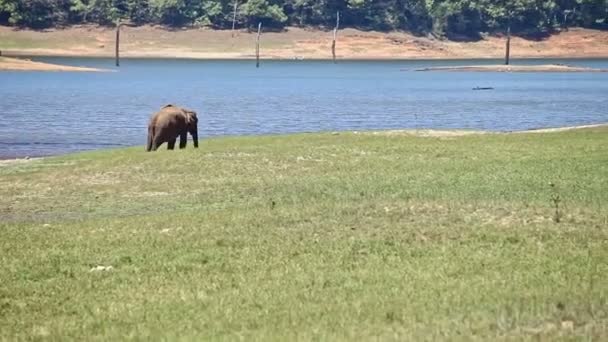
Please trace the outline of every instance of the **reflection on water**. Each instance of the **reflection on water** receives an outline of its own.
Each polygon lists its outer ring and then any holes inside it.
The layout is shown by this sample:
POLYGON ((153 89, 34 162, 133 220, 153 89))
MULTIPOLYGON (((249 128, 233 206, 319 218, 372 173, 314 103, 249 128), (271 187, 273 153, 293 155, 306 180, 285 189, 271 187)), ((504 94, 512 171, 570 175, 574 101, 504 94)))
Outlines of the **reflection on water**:
MULTIPOLYGON (((368 130, 422 128, 449 129, 453 128, 504 131, 608 122, 608 73, 480 73, 414 72, 418 68, 439 65, 493 64, 497 61, 363 61, 338 63, 305 61, 263 61, 260 70, 250 61, 136 60, 124 59, 118 73, 80 73, 0 72, 0 157, 44 155, 119 146, 144 145, 146 138, 147 119, 154 111, 166 103, 175 103, 199 111, 201 137, 223 135, 270 134, 343 130, 368 130), (493 87, 493 90, 473 91, 473 87, 493 87)), ((113 59, 38 58, 42 60, 66 64, 113 68, 113 59)), ((608 60, 554 60, 554 62, 604 68, 608 68, 608 60)), ((541 60, 528 60, 520 63, 547 63, 541 60)))

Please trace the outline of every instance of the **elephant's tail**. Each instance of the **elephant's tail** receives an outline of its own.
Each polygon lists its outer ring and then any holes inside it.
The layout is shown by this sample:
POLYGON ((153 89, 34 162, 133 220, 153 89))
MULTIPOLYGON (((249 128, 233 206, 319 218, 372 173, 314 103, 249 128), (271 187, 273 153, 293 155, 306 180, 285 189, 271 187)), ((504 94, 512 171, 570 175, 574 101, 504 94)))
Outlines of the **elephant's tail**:
POLYGON ((153 140, 154 136, 154 126, 150 125, 148 128, 148 134, 146 151, 151 151, 152 149, 153 140))

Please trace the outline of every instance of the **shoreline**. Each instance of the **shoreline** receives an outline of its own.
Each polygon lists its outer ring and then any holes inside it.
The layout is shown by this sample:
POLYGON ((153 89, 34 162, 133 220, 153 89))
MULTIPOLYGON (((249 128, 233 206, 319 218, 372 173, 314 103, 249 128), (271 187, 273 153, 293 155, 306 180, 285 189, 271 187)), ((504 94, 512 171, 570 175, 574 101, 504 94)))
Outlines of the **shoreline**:
POLYGON ((561 73, 584 72, 592 72, 597 73, 608 72, 608 69, 601 69, 586 67, 580 67, 562 64, 521 65, 513 64, 505 65, 495 64, 497 65, 478 65, 456 66, 449 66, 429 67, 413 70, 417 72, 516 72, 556 72, 561 73))
MULTIPOLYGON (((608 58, 598 57, 593 58, 565 57, 552 57, 546 58, 528 57, 512 59, 513 63, 509 65, 495 64, 488 64, 415 68, 403 68, 398 71, 433 72, 511 72, 515 73, 530 72, 576 73, 581 72, 603 73, 608 72, 608 69, 575 66, 561 63, 553 64, 517 64, 518 61, 537 60, 542 59, 548 62, 569 60, 573 62, 580 60, 603 60, 608 58)), ((15 71, 20 72, 31 71, 54 72, 117 72, 118 70, 113 69, 66 65, 30 60, 34 58, 62 58, 85 59, 103 59, 114 60, 113 56, 67 55, 48 55, 14 54, 9 52, 0 57, 0 72, 7 71, 15 71)), ((169 57, 144 55, 146 56, 133 56, 121 57, 121 60, 181 60, 204 61, 254 61, 255 57, 199 57, 187 56, 169 57)), ((406 58, 395 57, 391 58, 343 58, 336 62, 376 62, 441 61, 451 62, 460 61, 470 61, 471 59, 455 57, 451 58, 445 58, 441 57, 433 58, 420 57, 406 58)), ((315 58, 305 59, 261 57, 260 61, 295 62, 307 61, 318 62, 333 62, 332 58, 315 58)), ((474 58, 479 61, 495 61, 497 58, 474 58)))
POLYGON ((16 71, 20 72, 31 71, 56 72, 113 72, 113 70, 87 67, 63 65, 58 64, 34 61, 27 59, 2 56, 0 59, 0 71, 16 71))
MULTIPOLYGON (((489 131, 477 130, 455 129, 446 130, 436 129, 427 129, 423 128, 419 129, 389 130, 363 131, 338 131, 316 132, 309 133, 316 133, 337 134, 346 133, 372 135, 379 135, 396 136, 403 135, 420 137, 443 138, 452 138, 476 135, 497 135, 522 134, 533 133, 531 134, 551 133, 594 128, 608 127, 608 123, 595 124, 571 126, 533 129, 517 131, 489 131)), ((10 158, 3 157, 0 153, 0 166, 12 165, 21 163, 25 163, 36 160, 41 160, 46 158, 89 151, 100 151, 96 149, 91 150, 85 150, 77 152, 70 152, 50 155, 38 156, 8 157, 10 158)), ((292 135, 290 134, 279 134, 282 135, 292 135)))

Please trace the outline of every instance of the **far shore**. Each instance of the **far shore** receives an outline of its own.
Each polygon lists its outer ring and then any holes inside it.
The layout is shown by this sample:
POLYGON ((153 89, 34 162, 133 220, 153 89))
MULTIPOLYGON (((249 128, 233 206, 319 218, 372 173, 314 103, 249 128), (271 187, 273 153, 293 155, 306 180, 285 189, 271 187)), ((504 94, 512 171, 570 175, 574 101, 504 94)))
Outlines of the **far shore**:
MULTIPOLYGON (((560 132, 574 130, 588 129, 604 127, 608 127, 608 123, 602 123, 600 124, 582 125, 551 128, 534 129, 517 131, 509 131, 499 132, 475 130, 458 129, 448 130, 426 129, 382 130, 378 131, 346 131, 342 132, 338 131, 331 133, 333 134, 348 133, 374 135, 399 136, 411 136, 437 138, 452 138, 475 135, 504 134, 548 133, 560 132)), ((32 157, 28 156, 3 158, 0 153, 0 166, 23 163, 43 159, 47 157, 52 157, 57 155, 40 156, 32 157)))
MULTIPOLYGON (((336 45, 336 56, 338 60, 390 60, 423 59, 427 60, 482 59, 500 59, 504 58, 505 38, 500 36, 487 36, 475 41, 451 41, 429 36, 417 36, 407 32, 396 31, 392 32, 363 31, 349 28, 339 30, 336 45)), ((120 58, 171 58, 240 60, 255 58, 255 33, 244 30, 231 31, 196 28, 169 29, 164 27, 147 25, 136 27, 121 27, 120 58)), ((0 50, 3 56, 16 56, 99 57, 114 58, 116 28, 82 25, 61 29, 31 30, 0 26, 0 50)), ((514 36, 511 41, 511 59, 540 58, 608 58, 608 31, 573 28, 566 31, 558 32, 542 39, 530 39, 514 36)), ((264 60, 331 60, 332 32, 309 28, 289 27, 280 32, 264 32, 261 37, 260 58, 264 60)))

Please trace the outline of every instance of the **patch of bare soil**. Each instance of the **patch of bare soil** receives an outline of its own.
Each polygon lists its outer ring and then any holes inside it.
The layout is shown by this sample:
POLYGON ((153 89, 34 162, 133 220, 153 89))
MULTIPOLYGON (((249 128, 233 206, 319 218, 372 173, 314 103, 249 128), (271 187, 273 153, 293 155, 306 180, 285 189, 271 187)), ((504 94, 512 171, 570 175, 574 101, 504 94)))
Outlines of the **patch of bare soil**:
MULTIPOLYGON (((158 26, 121 27, 121 57, 202 58, 243 59, 254 58, 255 44, 255 32, 240 30, 233 35, 230 30, 215 30, 203 28, 169 29, 158 26)), ((364 31, 348 28, 339 31, 336 50, 339 59, 416 59, 503 58, 505 43, 505 37, 489 36, 475 42, 458 42, 438 39, 431 37, 420 37, 404 32, 387 32, 364 31)), ((115 29, 85 25, 40 31, 15 29, 11 27, 0 26, 0 48, 4 55, 17 56, 31 55, 111 57, 114 53, 115 29)), ((543 40, 532 40, 514 36, 511 41, 511 58, 541 58, 608 57, 608 32, 576 28, 552 35, 543 40)), ((264 32, 261 39, 261 59, 331 59, 332 31, 291 27, 281 32, 264 32)))
POLYGON ((25 157, 27 158, 7 159, 3 159, 5 160, 0 159, 0 167, 5 166, 17 164, 22 164, 31 162, 37 160, 42 159, 40 158, 33 158, 25 157))
POLYGON ((406 130, 390 130, 382 131, 360 132, 353 132, 356 134, 365 134, 387 136, 406 136, 429 137, 433 137, 448 138, 465 136, 469 135, 488 134, 490 133, 485 131, 465 130, 445 130, 423 129, 410 129, 406 130))
POLYGON ((488 65, 466 66, 429 67, 429 68, 418 69, 415 71, 452 71, 456 72, 460 71, 469 72, 473 71, 476 72, 608 72, 606 69, 597 69, 585 67, 577 67, 559 64, 547 64, 545 65, 488 65))
POLYGON ((94 68, 60 65, 40 62, 36 62, 26 59, 12 58, 4 57, 0 57, 0 71, 4 70, 19 71, 67 71, 90 72, 97 72, 110 71, 108 70, 98 69, 94 68))
POLYGON ((545 133, 560 132, 573 130, 584 129, 596 128, 603 127, 608 127, 608 122, 603 124, 586 125, 574 126, 563 127, 555 128, 551 128, 539 129, 520 131, 510 132, 513 133, 545 133))
POLYGON ((603 124, 585 125, 555 128, 537 129, 520 131, 506 132, 497 132, 468 130, 444 130, 422 129, 394 130, 379 131, 359 132, 353 132, 356 134, 363 134, 387 136, 414 136, 423 137, 446 138, 462 137, 463 136, 487 134, 510 134, 533 133, 545 133, 558 132, 581 129, 585 129, 603 127, 608 127, 608 123, 603 124))

